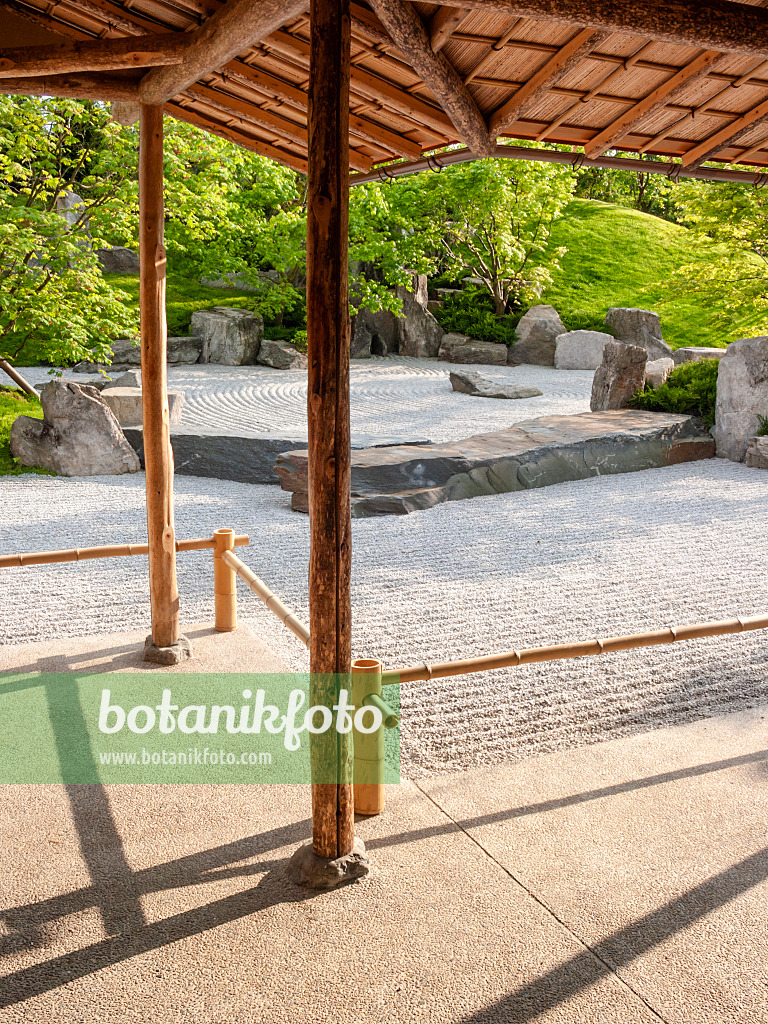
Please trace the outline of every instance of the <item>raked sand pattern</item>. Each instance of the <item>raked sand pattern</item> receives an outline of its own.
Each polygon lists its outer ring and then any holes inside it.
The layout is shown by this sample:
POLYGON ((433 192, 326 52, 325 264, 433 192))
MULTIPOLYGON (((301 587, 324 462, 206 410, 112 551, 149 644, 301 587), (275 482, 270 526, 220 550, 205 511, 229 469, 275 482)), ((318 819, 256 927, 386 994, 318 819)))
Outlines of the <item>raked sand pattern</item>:
MULTIPOLYGON (((351 369, 351 433, 374 438, 450 440, 499 429, 526 418, 587 411, 593 373, 586 371, 560 371, 546 367, 469 367, 498 382, 540 388, 544 397, 515 401, 488 401, 454 393, 449 382, 450 365, 436 360, 392 357, 353 362, 351 369)), ((186 392, 181 424, 202 430, 211 429, 261 434, 306 436, 306 371, 280 371, 261 366, 230 367, 213 364, 169 367, 169 386, 186 392)), ((22 371, 35 386, 47 380, 47 370, 30 367, 22 371)), ((91 375, 66 373, 67 378, 84 383, 97 378, 91 375)))
MULTIPOLYGON (((379 656, 388 668, 425 660, 440 661, 509 649, 765 612, 768 604, 768 474, 719 460, 602 478, 442 505, 410 516, 353 521, 353 639, 355 656, 379 656)), ((535 754, 755 705, 768 700, 768 636, 756 633, 410 685, 403 691, 403 756, 405 773, 416 776, 535 754)), ((137 557, 1 571, 4 603, 0 641, 9 643, 134 628, 149 623, 146 558, 137 557)), ((70 479, 30 476, 0 479, 0 549, 29 551, 143 539, 144 479, 138 476, 70 479)), ((178 536, 204 535, 223 525, 251 534, 251 546, 239 553, 301 617, 307 618, 308 519, 288 508, 288 495, 273 487, 179 476, 176 482, 178 536)), ((184 622, 212 618, 212 573, 209 552, 179 555, 179 580, 184 622)), ((241 614, 294 669, 307 669, 306 649, 242 587, 238 595, 241 614)))

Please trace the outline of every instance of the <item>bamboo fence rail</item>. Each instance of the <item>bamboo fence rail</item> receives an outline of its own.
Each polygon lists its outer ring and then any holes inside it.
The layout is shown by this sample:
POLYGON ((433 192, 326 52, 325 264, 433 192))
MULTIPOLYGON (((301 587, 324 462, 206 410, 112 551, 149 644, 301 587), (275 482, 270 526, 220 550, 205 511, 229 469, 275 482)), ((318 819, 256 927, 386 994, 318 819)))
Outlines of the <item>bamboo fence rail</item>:
POLYGON ((297 618, 295 614, 281 602, 262 580, 253 573, 232 551, 224 550, 221 554, 221 558, 237 575, 262 601, 270 611, 274 613, 290 631, 294 633, 305 645, 309 647, 310 633, 309 628, 297 618))
MULTIPOLYGON (((0 556, 0 568, 21 567, 58 563, 73 562, 90 559, 148 554, 149 546, 147 542, 143 543, 100 546, 34 553, 23 553, 0 556)), ((176 552, 210 549, 214 549, 216 544, 214 537, 179 540, 175 542, 176 552)), ((237 546, 249 545, 249 535, 236 535, 233 542, 237 546)))
POLYGON ((382 674, 382 685, 415 682, 550 661, 569 659, 704 638, 753 631, 768 628, 768 615, 676 627, 632 635, 512 651, 499 654, 436 664, 424 663, 411 667, 387 671, 382 674))

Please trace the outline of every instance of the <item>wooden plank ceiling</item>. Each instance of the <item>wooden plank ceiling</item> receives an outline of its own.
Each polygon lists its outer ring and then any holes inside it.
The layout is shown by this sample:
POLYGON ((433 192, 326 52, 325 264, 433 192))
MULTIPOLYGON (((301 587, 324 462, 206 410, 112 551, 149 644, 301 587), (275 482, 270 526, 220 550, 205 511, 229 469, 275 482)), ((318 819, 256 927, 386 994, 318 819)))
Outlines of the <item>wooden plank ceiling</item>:
MULTIPOLYGON (((697 46, 650 36, 651 16, 645 22, 646 35, 613 30, 600 14, 601 0, 573 0, 574 18, 551 16, 566 0, 515 4, 513 0, 472 0, 463 8, 402 0, 352 0, 351 170, 364 172, 397 159, 415 160, 427 152, 458 142, 477 152, 491 152, 498 137, 568 145, 594 159, 610 148, 680 159, 687 168, 712 160, 758 167, 768 164, 768 27, 764 46, 730 45, 714 32, 711 48, 700 35, 697 46), (578 7, 596 11, 579 19, 578 7)), ((149 67, 183 59, 170 43, 158 45, 157 35, 199 32, 210 16, 226 7, 215 0, 0 0, 4 50, 0 52, 0 90, 138 99, 143 75, 167 75, 169 67, 149 67), (11 53, 11 48, 44 44, 62 37, 81 41, 137 39, 134 65, 100 59, 70 70, 45 77, 11 53), (141 36, 152 37, 153 48, 154 57, 142 57, 141 36)), ((310 21, 299 0, 286 0, 265 36, 167 101, 165 112, 305 172, 310 21)), ((713 0, 714 6, 728 10, 764 6, 763 1, 727 4, 713 0)))

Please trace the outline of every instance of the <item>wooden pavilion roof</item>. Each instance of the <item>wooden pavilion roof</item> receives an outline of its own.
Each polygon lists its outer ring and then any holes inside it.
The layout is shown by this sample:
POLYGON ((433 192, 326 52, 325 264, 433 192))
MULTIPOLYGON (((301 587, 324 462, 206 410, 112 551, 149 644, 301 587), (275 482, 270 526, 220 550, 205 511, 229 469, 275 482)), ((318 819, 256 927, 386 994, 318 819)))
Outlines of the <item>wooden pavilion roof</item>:
MULTIPOLYGON (((459 142, 480 155, 491 153, 498 137, 583 147, 588 158, 598 157, 609 148, 680 159, 687 168, 712 160, 758 167, 768 164, 768 15, 762 0, 638 1, 637 5, 609 0, 470 0, 463 7, 399 0, 352 0, 352 59, 350 113, 350 168, 361 173, 396 159, 416 160, 430 151, 459 142)), ((114 100, 156 102, 186 56, 172 47, 203 44, 227 11, 258 8, 246 34, 255 41, 167 99, 165 112, 302 171, 306 171, 310 24, 302 0, 137 0, 0 0, 4 49, 0 54, 0 91, 92 96, 114 100), (93 58, 94 46, 76 51, 84 59, 50 65, 70 70, 43 77, 29 67, 16 47, 37 46, 63 38, 82 41, 101 40, 103 51, 119 55, 113 60, 93 58), (161 46, 157 36, 172 36, 161 46)), ((77 49, 66 46, 54 51, 65 55, 77 49)))

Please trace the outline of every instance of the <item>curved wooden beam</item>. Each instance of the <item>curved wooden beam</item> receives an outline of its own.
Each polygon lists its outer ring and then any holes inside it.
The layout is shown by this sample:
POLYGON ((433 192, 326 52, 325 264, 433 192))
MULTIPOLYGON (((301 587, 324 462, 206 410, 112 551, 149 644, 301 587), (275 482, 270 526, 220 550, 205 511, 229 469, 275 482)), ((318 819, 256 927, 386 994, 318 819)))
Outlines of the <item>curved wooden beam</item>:
POLYGON ((306 11, 306 0, 231 0, 207 19, 200 28, 191 33, 192 43, 182 63, 174 67, 156 68, 144 75, 140 87, 141 101, 146 104, 162 104, 182 92, 204 75, 221 67, 244 50, 278 29, 287 22, 306 11))
POLYGON ((768 9, 728 0, 638 0, 632 3, 625 0, 440 0, 446 6, 468 8, 499 12, 503 14, 615 32, 621 32, 682 45, 764 57, 768 57, 768 9))
POLYGON ((491 156, 495 149, 482 113, 457 72, 442 53, 434 53, 424 25, 414 8, 405 0, 371 0, 372 7, 405 59, 422 79, 450 119, 460 140, 478 156, 491 156))
POLYGON ((143 67, 180 64, 189 48, 191 39, 181 32, 114 39, 101 39, 89 41, 69 40, 51 44, 0 50, 0 78, 16 78, 143 67))

